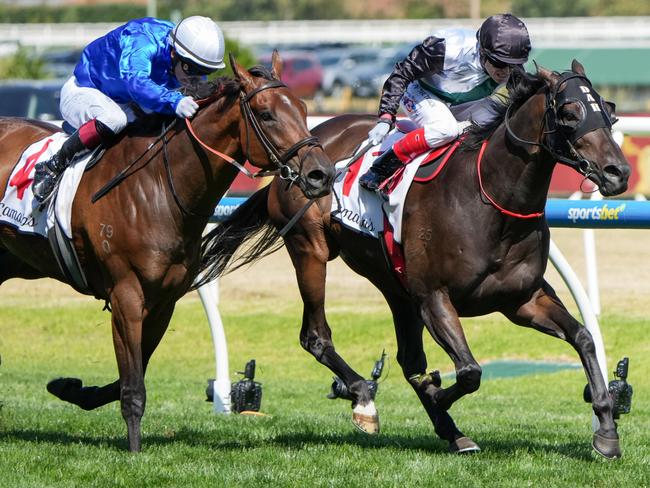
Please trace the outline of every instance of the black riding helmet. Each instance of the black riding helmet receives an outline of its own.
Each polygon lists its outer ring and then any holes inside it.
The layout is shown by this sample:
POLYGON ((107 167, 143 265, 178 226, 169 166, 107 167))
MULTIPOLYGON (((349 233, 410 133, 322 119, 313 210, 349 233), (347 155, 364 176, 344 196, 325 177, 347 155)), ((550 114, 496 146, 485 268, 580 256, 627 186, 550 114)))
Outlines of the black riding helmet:
POLYGON ((523 64, 527 61, 531 48, 529 33, 523 21, 509 13, 504 14, 499 14, 488 17, 483 23, 477 32, 477 36, 480 46, 491 61, 496 60, 498 64, 519 65, 523 64))

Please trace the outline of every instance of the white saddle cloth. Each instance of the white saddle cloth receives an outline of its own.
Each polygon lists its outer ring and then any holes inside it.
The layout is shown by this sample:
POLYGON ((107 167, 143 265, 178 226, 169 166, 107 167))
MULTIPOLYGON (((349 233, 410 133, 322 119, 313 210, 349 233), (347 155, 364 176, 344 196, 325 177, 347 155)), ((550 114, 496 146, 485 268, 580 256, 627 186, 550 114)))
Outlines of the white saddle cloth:
POLYGON ((46 209, 40 210, 40 204, 34 197, 32 190, 32 185, 34 174, 34 167, 37 163, 48 159, 58 151, 68 136, 62 132, 57 132, 29 146, 23 153, 11 174, 0 205, 0 221, 16 228, 21 233, 36 234, 46 237, 49 229, 53 226, 56 217, 68 238, 72 238, 71 227, 71 211, 73 199, 86 166, 92 153, 82 158, 75 160, 71 166, 66 169, 59 182, 57 199, 50 199, 46 209))
MULTIPOLYGON (((333 193, 331 215, 347 227, 377 238, 384 229, 384 214, 393 228, 395 241, 401 244, 401 233, 403 209, 405 198, 421 162, 429 155, 430 151, 425 152, 406 165, 399 181, 386 201, 374 192, 361 188, 358 183, 359 178, 369 169, 375 159, 406 134, 395 129, 392 133, 388 135, 380 146, 371 147, 364 155, 361 164, 353 164, 352 168, 338 174, 333 186, 333 193)), ((342 171, 352 158, 336 162, 336 171, 342 171)), ((365 140, 360 147, 364 147, 369 141, 365 140)))

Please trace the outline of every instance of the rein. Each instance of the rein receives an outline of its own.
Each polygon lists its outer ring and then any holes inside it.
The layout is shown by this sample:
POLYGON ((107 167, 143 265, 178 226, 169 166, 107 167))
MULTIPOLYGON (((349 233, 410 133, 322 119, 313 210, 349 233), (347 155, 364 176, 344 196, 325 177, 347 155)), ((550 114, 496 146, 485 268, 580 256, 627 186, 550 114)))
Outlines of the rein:
MULTIPOLYGON (((295 224, 303 217, 306 212, 316 201, 315 199, 309 199, 298 212, 296 212, 289 221, 279 232, 280 237, 284 237, 295 224)), ((348 164, 343 168, 337 171, 334 178, 335 180, 342 174, 348 171, 350 167, 357 159, 368 151, 372 147, 372 143, 368 142, 365 146, 360 146, 350 158, 348 164)), ((338 201, 338 195, 334 192, 331 193, 338 201)))
POLYGON ((138 161, 139 161, 152 149, 160 142, 165 140, 166 133, 175 126, 177 119, 174 119, 168 126, 164 127, 161 133, 154 141, 150 143, 140 156, 139 156, 129 164, 98 191, 91 197, 91 202, 95 203, 128 177, 128 173, 138 161))
MULTIPOLYGON (((545 98, 545 108, 543 116, 542 135, 540 142, 525 140, 515 134, 510 124, 512 116, 513 107, 511 103, 506 110, 504 121, 506 132, 509 138, 521 145, 537 146, 545 150, 557 161, 573 168, 587 179, 596 172, 592 162, 583 157, 574 147, 575 141, 585 133, 600 127, 606 127, 611 128, 611 121, 602 116, 602 120, 597 116, 592 115, 590 119, 583 119, 580 124, 573 131, 573 140, 563 131, 558 131, 559 122, 558 109, 565 103, 574 102, 583 103, 577 98, 569 98, 566 94, 558 104, 559 95, 562 85, 573 79, 582 79, 591 87, 589 80, 583 75, 571 72, 567 72, 562 75, 560 80, 552 89, 547 91, 545 98), (553 143, 547 143, 546 139, 553 134, 560 134, 564 137, 561 142, 567 145, 570 152, 568 156, 560 153, 553 143)), ((522 219, 540 218, 544 215, 544 211, 527 214, 516 213, 501 207, 486 191, 483 185, 481 173, 481 163, 483 155, 488 143, 487 139, 482 144, 477 161, 477 168, 480 191, 490 203, 504 215, 522 219)), ((602 114, 607 113, 600 101, 599 106, 603 109, 597 111, 602 114)), ((575 87, 566 90, 576 92, 575 87)))
POLYGON ((539 218, 544 215, 544 211, 525 214, 516 213, 506 209, 499 205, 486 191, 482 182, 481 169, 481 163, 483 155, 488 143, 488 140, 484 140, 482 144, 477 160, 477 169, 479 185, 481 193, 493 206, 503 214, 512 217, 522 219, 528 219, 539 218))
MULTIPOLYGON (((571 141, 567 135, 557 129, 559 117, 557 111, 564 103, 580 101, 573 98, 567 98, 558 105, 557 100, 562 85, 573 79, 582 79, 591 87, 589 80, 583 75, 575 73, 565 73, 555 87, 547 92, 543 122, 543 135, 547 137, 552 134, 563 134, 563 141, 569 148, 570 152, 568 156, 560 153, 555 148, 553 144, 549 145, 542 138, 541 142, 525 140, 517 136, 512 129, 510 121, 512 115, 513 105, 509 105, 506 111, 504 122, 508 136, 516 142, 520 144, 540 147, 546 151, 557 161, 574 169, 587 178, 597 172, 592 162, 583 157, 575 148, 573 144, 578 137, 571 141)), ((574 132, 584 125, 588 125, 587 130, 592 130, 601 127, 611 128, 612 122, 601 115, 595 117, 603 120, 594 122, 593 116, 589 121, 583 120, 574 132)), ((602 106, 599 114, 607 113, 602 106)), ((603 102, 599 101, 599 107, 603 102)), ((580 136, 585 135, 580 132, 580 136)))
POLYGON ((260 174, 258 173, 252 173, 243 165, 230 156, 213 148, 209 146, 203 141, 197 135, 192 126, 189 118, 185 118, 186 127, 196 142, 200 144, 203 148, 211 153, 216 155, 220 157, 236 167, 239 171, 243 173, 250 178, 254 178, 260 174))
MULTIPOLYGON (((278 176, 282 179, 290 181, 293 184, 300 176, 300 171, 296 172, 287 164, 298 152, 302 147, 307 146, 311 147, 305 156, 315 147, 321 147, 319 140, 316 136, 309 136, 299 141, 293 145, 282 155, 264 131, 252 110, 249 102, 256 95, 265 90, 273 88, 286 88, 285 84, 278 80, 273 80, 260 87, 259 87, 247 94, 240 92, 240 108, 245 117, 246 123, 246 156, 247 160, 251 161, 250 154, 250 146, 249 127, 251 127, 255 135, 260 142, 271 162, 273 162, 278 168, 278 176)), ((299 158, 299 168, 302 169, 304 158, 299 158)))
MULTIPOLYGON (((299 172, 294 171, 287 163, 296 156, 302 147, 310 146, 305 156, 315 147, 321 147, 317 137, 309 136, 297 142, 282 154, 268 137, 255 116, 250 105, 250 100, 259 93, 267 89, 287 87, 280 80, 272 80, 247 94, 240 90, 240 110, 244 117, 246 130, 246 159, 250 161, 250 148, 249 125, 262 145, 270 161, 278 167, 273 171, 262 170, 256 173, 250 172, 244 165, 228 155, 211 147, 199 138, 194 129, 189 118, 184 119, 189 133, 205 150, 223 159, 234 166, 248 177, 252 178, 277 174, 281 179, 288 180, 292 186, 300 176, 304 158, 300 157, 299 172)), ((134 160, 115 176, 97 192, 93 196, 91 200, 93 204, 112 190, 128 177, 133 166, 162 140, 163 146, 163 160, 169 185, 174 199, 181 210, 185 214, 203 217, 211 216, 189 211, 181 202, 176 191, 167 154, 167 143, 166 134, 175 126, 178 119, 174 119, 170 125, 164 126, 160 135, 134 160)), ((212 101, 215 97, 211 96, 197 102, 203 106, 212 101)))

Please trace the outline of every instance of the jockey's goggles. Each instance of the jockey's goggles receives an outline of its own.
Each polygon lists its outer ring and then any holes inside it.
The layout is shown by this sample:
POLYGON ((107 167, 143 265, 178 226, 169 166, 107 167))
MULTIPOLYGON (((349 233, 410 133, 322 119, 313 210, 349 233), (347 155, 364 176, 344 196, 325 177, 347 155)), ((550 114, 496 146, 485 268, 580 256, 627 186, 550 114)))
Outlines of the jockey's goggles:
POLYGON ((494 68, 499 69, 513 68, 517 64, 509 64, 494 58, 486 51, 484 51, 485 58, 486 58, 494 68))
POLYGON ((217 70, 202 66, 188 59, 179 56, 179 61, 182 70, 186 75, 191 76, 206 76, 215 72, 217 70))

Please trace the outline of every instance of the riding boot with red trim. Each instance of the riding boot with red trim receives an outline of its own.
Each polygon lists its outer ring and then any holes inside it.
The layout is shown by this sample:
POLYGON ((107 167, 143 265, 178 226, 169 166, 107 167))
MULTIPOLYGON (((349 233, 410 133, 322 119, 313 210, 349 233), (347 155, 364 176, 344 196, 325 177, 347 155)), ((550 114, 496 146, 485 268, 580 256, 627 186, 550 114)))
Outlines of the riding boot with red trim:
POLYGON ((397 169, 413 160, 414 158, 430 149, 430 148, 424 136, 424 128, 419 128, 410 132, 397 142, 388 150, 375 160, 372 165, 365 174, 360 177, 359 182, 360 186, 370 191, 377 191, 383 182, 395 173, 397 169))
POLYGON ((58 178, 75 158, 99 146, 102 142, 107 143, 115 133, 100 121, 94 119, 85 123, 66 140, 57 153, 47 160, 36 164, 32 189, 35 198, 40 202, 45 201, 56 186, 58 178))

